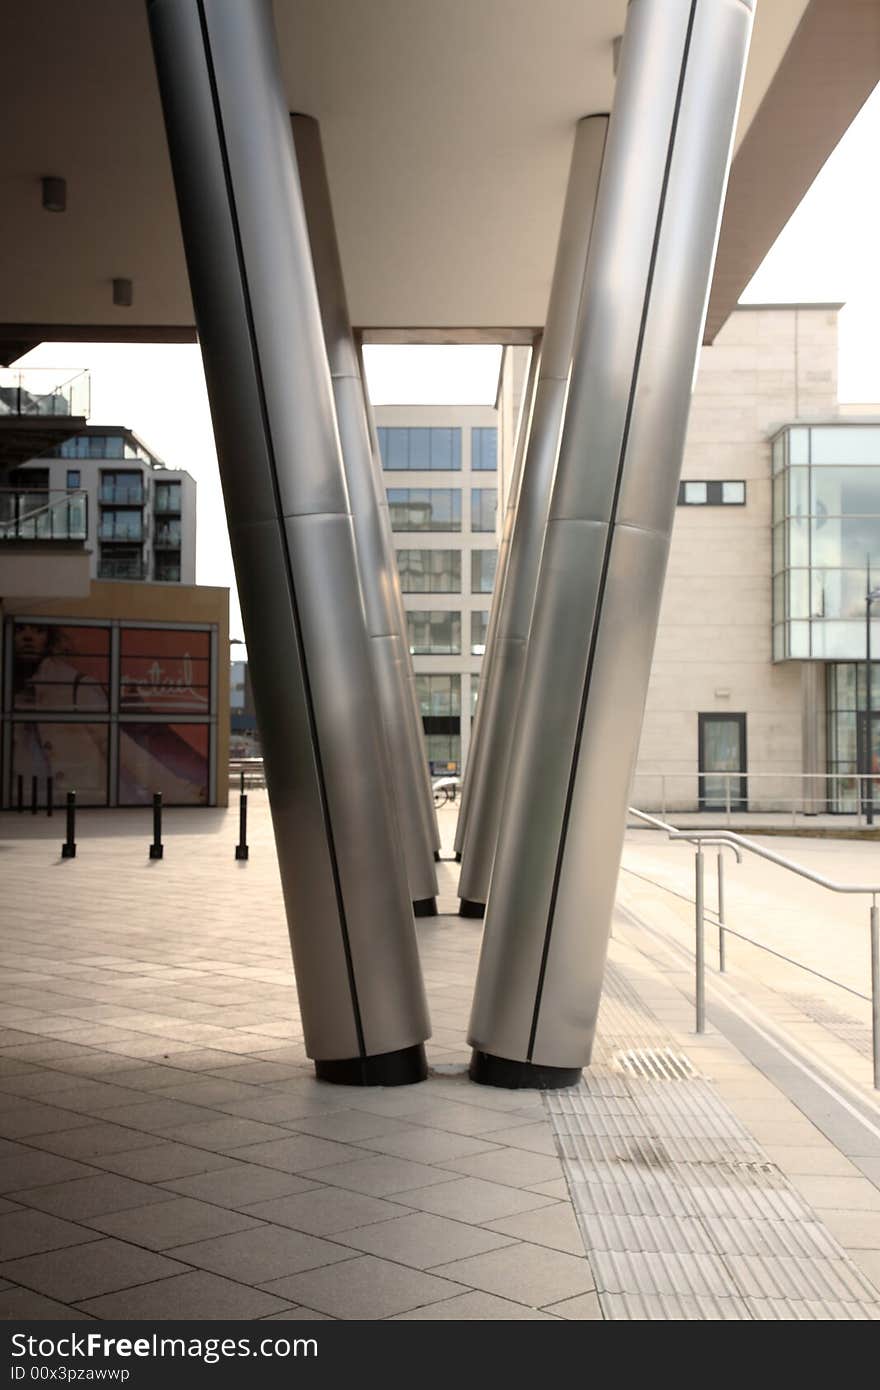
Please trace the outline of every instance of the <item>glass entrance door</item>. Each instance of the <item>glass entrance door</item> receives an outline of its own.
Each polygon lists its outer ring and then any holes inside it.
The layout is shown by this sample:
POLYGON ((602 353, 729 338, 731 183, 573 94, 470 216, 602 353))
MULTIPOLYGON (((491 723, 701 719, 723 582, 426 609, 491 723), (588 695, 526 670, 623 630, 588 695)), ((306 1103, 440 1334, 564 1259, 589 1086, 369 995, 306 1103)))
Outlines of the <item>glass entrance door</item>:
POLYGON ((870 796, 875 814, 880 808, 880 710, 872 709, 870 718, 871 726, 870 744, 867 737, 868 723, 867 711, 858 711, 858 770, 861 778, 859 790, 864 809, 870 796))
POLYGON ((699 809, 715 811, 728 809, 742 811, 747 809, 746 715, 742 714, 699 714, 699 809))

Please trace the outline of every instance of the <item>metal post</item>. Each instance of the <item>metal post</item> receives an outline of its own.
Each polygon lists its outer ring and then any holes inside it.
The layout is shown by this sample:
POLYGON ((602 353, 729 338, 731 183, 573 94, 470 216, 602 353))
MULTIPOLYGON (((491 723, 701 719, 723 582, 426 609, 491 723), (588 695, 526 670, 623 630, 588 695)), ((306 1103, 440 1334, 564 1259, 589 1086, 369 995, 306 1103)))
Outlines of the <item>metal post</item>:
POLYGON ((721 774, 725 776, 725 795, 726 817, 726 825, 731 826, 731 800, 730 777, 730 772, 721 774))
POLYGON ((408 672, 400 647, 393 596, 396 556, 386 510, 380 509, 356 345, 351 326, 319 125, 312 117, 294 113, 291 123, 335 403, 341 448, 351 508, 361 590, 381 716, 391 764, 391 789, 394 796, 411 897, 416 916, 436 916, 437 879, 434 856, 433 825, 423 798, 422 750, 410 739, 408 672))
POLYGON ((74 791, 68 791, 66 799, 66 838, 61 850, 62 858, 74 858, 76 854, 75 829, 76 795, 74 791))
POLYGON ((249 857, 249 850, 247 842, 247 795, 242 791, 240 799, 239 841, 235 849, 235 860, 240 861, 246 861, 249 857))
POLYGON ((22 813, 24 808, 23 776, 20 772, 17 776, 17 809, 18 813, 22 813))
POLYGON ((318 296, 270 0, 149 0, 148 12, 196 320, 207 383, 258 718, 307 1052, 322 1080, 351 1084, 402 1084, 426 1077, 424 1042, 430 1031, 406 871, 390 787, 392 780, 365 624, 353 528, 318 296))
POLYGON ((725 912, 724 883, 724 866, 723 851, 720 847, 717 852, 717 878, 718 900, 718 941, 719 969, 721 973, 725 972, 726 966, 725 912))
POLYGON ((867 776, 866 789, 866 824, 871 827, 874 823, 873 802, 873 776, 872 699, 872 658, 871 635, 871 609, 872 599, 870 561, 868 556, 866 563, 866 697, 865 742, 866 759, 865 766, 867 776))
POLYGON ((652 662, 693 384, 752 19, 752 6, 742 0, 630 0, 586 268, 579 325, 511 752, 469 1036, 474 1080, 511 1086, 564 1086, 576 1081, 591 1055, 631 784, 652 662))
POLYGON ((149 849, 149 859, 154 860, 161 860, 164 856, 164 848, 162 842, 162 794, 158 792, 153 795, 153 840, 149 849))
POLYGON ((467 816, 459 890, 461 916, 483 916, 489 892, 523 675, 563 418, 609 117, 599 114, 578 121, 538 372, 529 436, 525 447, 519 496, 514 518, 503 589, 496 597, 497 624, 487 668, 481 677, 479 734, 471 751, 467 816))
POLYGON ((31 814, 36 816, 38 808, 38 779, 36 775, 33 775, 31 781, 31 814))
POLYGON ((47 779, 47 802, 46 811, 47 817, 51 817, 53 813, 54 783, 54 778, 50 775, 47 779))
POLYGON ((699 1035, 705 1031, 705 943, 704 920, 704 857, 702 848, 698 842, 695 855, 695 997, 696 1031, 699 1035))
POLYGON ((871 960, 872 1040, 873 1062, 873 1080, 874 1088, 880 1090, 880 910, 874 897, 870 911, 871 960))
POLYGON ((245 790, 245 769, 242 767, 240 770, 240 794, 244 794, 245 790))

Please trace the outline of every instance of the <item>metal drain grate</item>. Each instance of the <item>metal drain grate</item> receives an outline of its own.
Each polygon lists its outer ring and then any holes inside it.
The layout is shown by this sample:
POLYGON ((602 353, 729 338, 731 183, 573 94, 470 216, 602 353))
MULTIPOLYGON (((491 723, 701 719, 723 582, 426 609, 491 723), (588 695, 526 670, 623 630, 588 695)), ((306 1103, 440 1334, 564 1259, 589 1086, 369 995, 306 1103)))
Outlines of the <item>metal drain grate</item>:
POLYGON ((612 1063, 614 1068, 628 1075, 651 1080, 664 1081, 679 1081, 696 1079, 699 1074, 685 1055, 668 1049, 644 1047, 614 1053, 612 1063))

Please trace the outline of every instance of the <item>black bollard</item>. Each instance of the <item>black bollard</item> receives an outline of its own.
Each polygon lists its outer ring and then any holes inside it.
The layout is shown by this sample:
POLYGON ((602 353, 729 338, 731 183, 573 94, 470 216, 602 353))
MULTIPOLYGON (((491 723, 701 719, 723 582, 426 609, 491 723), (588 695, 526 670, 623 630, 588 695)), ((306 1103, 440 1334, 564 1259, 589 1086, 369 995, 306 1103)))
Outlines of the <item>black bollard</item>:
POLYGON ((23 775, 19 773, 17 776, 17 812, 22 813, 24 808, 23 793, 23 775))
POLYGON ((66 798, 66 839, 62 846, 62 858, 72 858, 76 857, 75 825, 76 795, 74 791, 69 791, 66 798))
POLYGON ((47 800, 46 813, 48 817, 52 817, 53 813, 54 780, 52 776, 47 777, 47 800))
POLYGON ((38 779, 36 775, 32 775, 31 798, 31 814, 36 816, 38 808, 38 779))
POLYGON ((245 789, 245 772, 244 768, 240 768, 240 794, 244 795, 245 789))
POLYGON ((235 860, 240 861, 246 861, 249 857, 249 849, 247 843, 247 796, 243 792, 240 796, 240 826, 239 841, 235 849, 235 860))
POLYGON ((149 855, 150 860, 161 860, 164 856, 164 848, 162 842, 162 794, 157 792, 153 797, 153 842, 150 846, 149 855))

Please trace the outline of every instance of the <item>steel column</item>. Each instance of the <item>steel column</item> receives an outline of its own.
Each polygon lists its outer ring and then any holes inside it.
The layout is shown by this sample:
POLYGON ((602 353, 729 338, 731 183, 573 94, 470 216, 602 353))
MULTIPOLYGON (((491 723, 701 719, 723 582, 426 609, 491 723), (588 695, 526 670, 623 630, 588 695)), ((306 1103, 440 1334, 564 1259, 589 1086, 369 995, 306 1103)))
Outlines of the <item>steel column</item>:
POLYGON ((355 544, 308 238, 269 0, 149 0, 149 15, 196 317, 201 342, 259 722, 307 1050, 321 1078, 357 1084, 397 1083, 425 1076, 424 1042, 429 1030, 411 909, 358 578, 355 544))
POLYGON ((752 20, 752 5, 744 0, 630 0, 584 285, 582 310, 517 718, 470 1030, 473 1078, 500 1085, 559 1085, 574 1082, 591 1055, 631 781, 652 658, 690 402, 752 20))
POLYGON ((464 843, 459 890, 462 916, 482 916, 487 899, 510 759, 513 735, 563 418, 608 120, 606 114, 584 117, 577 126, 549 301, 532 419, 512 533, 506 579, 498 607, 498 621, 491 665, 481 692, 484 719, 477 756, 472 759, 471 815, 464 843))
POLYGON ((437 878, 427 818, 422 815, 423 781, 410 736, 411 711, 407 669, 401 652, 393 594, 396 560, 390 533, 382 524, 374 476, 374 466, 357 350, 351 327, 319 126, 315 119, 298 113, 290 118, 319 300, 352 516, 368 635, 376 673, 379 703, 392 766, 392 778, 408 881, 416 915, 436 915, 437 878))

